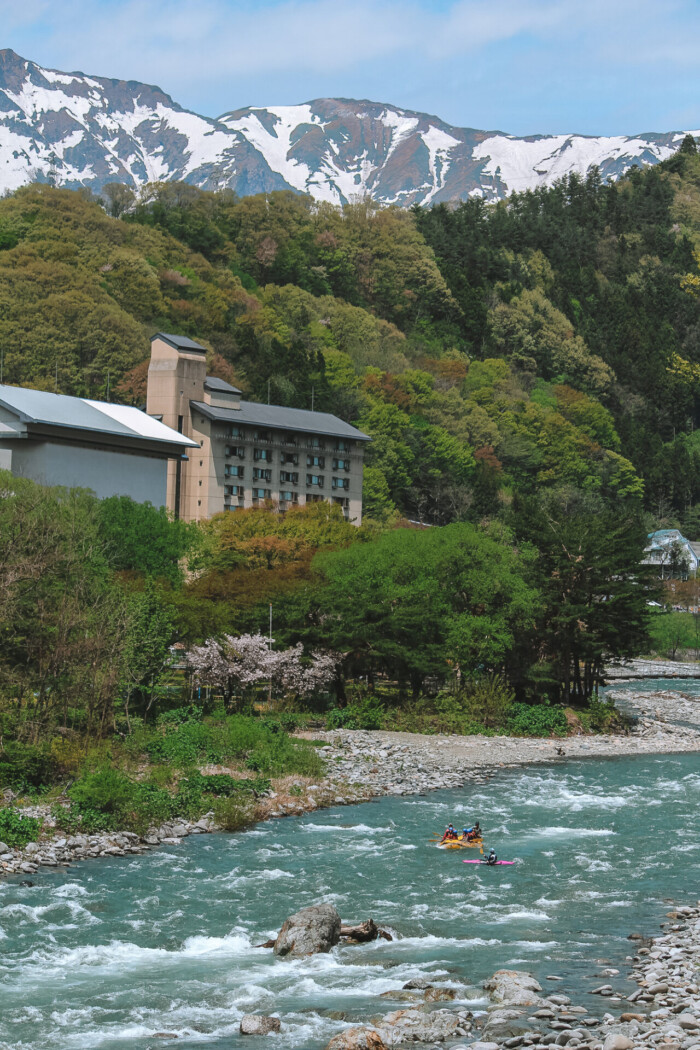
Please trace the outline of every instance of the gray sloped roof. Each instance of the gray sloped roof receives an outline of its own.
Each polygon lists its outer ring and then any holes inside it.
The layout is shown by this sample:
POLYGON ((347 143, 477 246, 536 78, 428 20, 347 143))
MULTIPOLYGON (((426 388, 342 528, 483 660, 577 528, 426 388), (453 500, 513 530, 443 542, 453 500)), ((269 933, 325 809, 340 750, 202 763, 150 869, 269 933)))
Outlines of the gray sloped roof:
POLYGON ((199 344, 185 336, 161 332, 157 332, 154 336, 150 337, 152 342, 155 338, 160 338, 174 347, 183 349, 199 351, 206 354, 206 349, 199 344))
POLYGON ((227 382, 216 377, 211 376, 207 376, 204 385, 206 390, 213 391, 217 391, 229 393, 240 394, 241 391, 227 382))
POLYGON ((241 401, 239 409, 221 408, 196 401, 189 403, 208 418, 222 422, 252 425, 269 428, 320 434, 359 441, 371 441, 370 437, 332 414, 292 408, 241 401))
POLYGON ((139 439, 186 447, 196 447, 197 443, 136 408, 7 385, 0 385, 0 404, 25 424, 39 424, 112 436, 114 438, 139 439))

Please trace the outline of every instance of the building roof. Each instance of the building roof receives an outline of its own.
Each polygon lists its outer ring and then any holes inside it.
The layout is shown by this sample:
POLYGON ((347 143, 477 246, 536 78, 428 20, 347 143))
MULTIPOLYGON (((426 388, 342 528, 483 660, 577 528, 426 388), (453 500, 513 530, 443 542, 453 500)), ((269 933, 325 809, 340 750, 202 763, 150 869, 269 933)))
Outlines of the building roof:
POLYGON ((164 445, 179 446, 181 450, 188 447, 198 447, 196 442, 173 430, 137 408, 7 385, 0 385, 0 405, 17 417, 24 429, 41 425, 73 431, 80 431, 108 437, 113 441, 123 439, 128 442, 139 439, 164 445))
POLYGON ((204 383, 205 390, 216 391, 229 393, 240 394, 241 391, 224 380, 211 376, 207 376, 204 383))
POLYGON ((216 407, 195 400, 189 403, 208 418, 222 422, 253 425, 269 428, 318 434, 361 441, 371 441, 370 437, 332 414, 292 408, 241 401, 239 409, 216 407))
POLYGON ((151 337, 151 342, 158 338, 163 340, 175 348, 206 353, 206 349, 199 344, 185 336, 161 332, 158 332, 151 337))

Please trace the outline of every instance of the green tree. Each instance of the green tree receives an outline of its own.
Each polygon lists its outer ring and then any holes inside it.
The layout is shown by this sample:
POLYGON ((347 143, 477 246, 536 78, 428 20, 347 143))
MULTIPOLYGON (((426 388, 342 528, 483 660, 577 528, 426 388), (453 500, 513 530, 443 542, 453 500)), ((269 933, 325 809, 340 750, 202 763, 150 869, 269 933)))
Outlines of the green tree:
POLYGON ((519 534, 539 549, 535 575, 543 600, 539 634, 542 658, 548 666, 556 699, 565 703, 586 704, 603 680, 606 664, 649 651, 649 609, 646 603, 657 594, 649 568, 641 564, 647 535, 638 508, 607 507, 599 498, 586 497, 572 490, 554 492, 540 499, 515 500, 514 517, 519 534))
POLYGON ((322 625, 323 636, 333 649, 347 653, 347 671, 368 674, 386 673, 398 681, 402 692, 409 684, 415 696, 428 675, 444 680, 458 672, 461 676, 500 671, 508 667, 522 639, 534 623, 538 594, 526 581, 527 558, 509 545, 505 538, 492 538, 468 524, 453 524, 445 527, 421 530, 399 529, 385 533, 371 544, 315 557, 314 566, 321 574, 324 585, 317 599, 316 622, 322 625))
POLYGON ((102 537, 105 543, 110 563, 114 570, 162 579, 176 586, 182 581, 182 560, 195 544, 198 534, 196 526, 172 518, 164 508, 155 508, 149 503, 137 503, 129 497, 116 495, 100 501, 98 509, 102 537))

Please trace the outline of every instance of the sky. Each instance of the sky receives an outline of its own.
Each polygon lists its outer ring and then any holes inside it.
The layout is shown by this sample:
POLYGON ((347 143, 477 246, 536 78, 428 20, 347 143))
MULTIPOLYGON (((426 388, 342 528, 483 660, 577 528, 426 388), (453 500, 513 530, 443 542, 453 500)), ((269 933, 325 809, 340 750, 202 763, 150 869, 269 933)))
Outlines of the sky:
POLYGON ((521 134, 546 133, 622 134, 700 128, 700 0, 350 0, 21 0, 0 0, 0 44, 46 67, 157 84, 183 106, 210 117, 250 105, 289 105, 325 96, 370 99, 436 115, 453 125, 521 134))

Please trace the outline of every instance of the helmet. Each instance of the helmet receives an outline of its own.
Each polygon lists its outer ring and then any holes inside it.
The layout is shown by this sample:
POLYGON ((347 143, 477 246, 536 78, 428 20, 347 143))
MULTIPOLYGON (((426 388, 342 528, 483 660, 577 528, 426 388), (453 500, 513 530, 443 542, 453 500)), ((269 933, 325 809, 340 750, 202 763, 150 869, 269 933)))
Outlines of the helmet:
POLYGON ((470 830, 466 827, 467 826, 463 827, 463 832, 467 832, 470 830))

